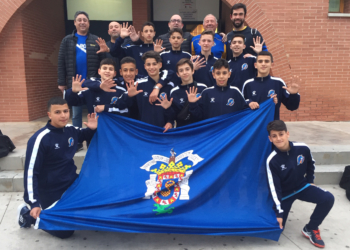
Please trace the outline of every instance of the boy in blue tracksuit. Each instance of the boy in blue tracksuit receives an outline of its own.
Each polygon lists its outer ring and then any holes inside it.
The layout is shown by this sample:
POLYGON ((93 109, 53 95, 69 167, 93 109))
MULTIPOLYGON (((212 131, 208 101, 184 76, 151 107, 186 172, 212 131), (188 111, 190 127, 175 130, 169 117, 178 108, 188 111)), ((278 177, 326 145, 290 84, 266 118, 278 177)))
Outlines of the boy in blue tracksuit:
MULTIPOLYGON (((160 55, 162 59, 162 69, 169 70, 176 72, 176 66, 179 61, 184 58, 191 58, 191 54, 187 52, 181 50, 181 45, 183 42, 183 33, 182 29, 177 28, 173 28, 169 33, 170 34, 169 41, 172 47, 172 49, 171 50, 160 53, 160 55)), ((172 81, 173 82, 175 86, 177 86, 181 84, 181 80, 178 76, 174 74, 172 81)))
POLYGON ((323 249, 325 245, 320 236, 319 226, 325 218, 331 209, 334 203, 334 197, 331 193, 320 188, 314 185, 314 180, 315 162, 312 157, 310 149, 306 144, 293 142, 288 141, 289 133, 284 122, 280 120, 274 120, 268 124, 267 128, 270 141, 274 144, 274 149, 267 159, 267 173, 270 190, 275 204, 274 209, 281 229, 285 227, 289 212, 293 204, 296 199, 317 204, 315 209, 312 214, 309 222, 302 230, 302 234, 309 239, 312 244, 323 249))
POLYGON ((279 119, 279 111, 282 102, 286 107, 287 109, 292 111, 298 109, 300 101, 300 96, 298 92, 299 86, 301 80, 295 76, 292 79, 292 84, 288 87, 281 78, 274 77, 270 76, 270 70, 273 64, 273 59, 271 53, 266 51, 261 51, 257 56, 255 66, 258 72, 258 76, 248 80, 244 83, 242 92, 247 102, 252 109, 259 108, 259 104, 263 102, 272 97, 277 98, 278 101, 275 108, 275 114, 274 119, 277 120, 279 119))
POLYGON ((209 87, 211 87, 215 85, 215 81, 212 73, 214 64, 218 58, 214 56, 211 50, 214 45, 214 33, 211 31, 205 31, 201 33, 200 37, 199 44, 201 47, 201 51, 200 55, 197 56, 197 60, 201 60, 203 57, 205 60, 205 67, 202 67, 195 71, 193 77, 196 82, 202 83, 208 86, 209 87))
POLYGON ((199 121, 190 115, 189 108, 189 102, 187 96, 187 92, 189 92, 192 87, 196 88, 198 92, 197 96, 199 96, 202 91, 208 87, 204 84, 198 83, 193 80, 194 68, 193 64, 191 60, 187 58, 183 58, 178 62, 176 66, 176 70, 177 74, 181 80, 181 84, 173 88, 170 92, 170 102, 166 99, 159 99, 160 104, 156 104, 167 110, 168 114, 172 117, 172 120, 176 120, 176 126, 180 127, 199 121))
POLYGON ((123 25, 121 30, 120 37, 116 41, 112 49, 109 51, 111 55, 116 57, 119 56, 122 58, 126 56, 130 56, 136 60, 136 66, 138 70, 140 75, 147 75, 147 71, 145 70, 143 61, 142 56, 145 52, 154 50, 158 52, 165 50, 165 48, 161 48, 161 44, 154 45, 153 39, 156 33, 154 24, 150 22, 147 22, 143 24, 141 31, 141 35, 145 41, 139 45, 133 45, 122 47, 122 45, 124 42, 124 38, 128 37, 131 33, 130 28, 123 25))
MULTIPOLYGON (((144 65, 149 75, 136 81, 135 85, 133 81, 127 84, 127 90, 119 100, 119 104, 124 102, 128 107, 136 103, 139 111, 139 120, 140 120, 146 123, 161 127, 164 127, 164 132, 173 127, 173 122, 170 117, 162 107, 155 105, 149 101, 149 94, 156 88, 158 88, 157 84, 161 76, 160 71, 162 64, 160 54, 154 51, 148 51, 143 55, 144 65)), ((171 88, 174 86, 172 82, 169 82, 161 88, 158 97, 160 99, 169 97, 171 88)), ((113 112, 113 108, 118 104, 110 104, 112 105, 98 106, 96 108, 96 112, 100 112, 104 111, 113 112)), ((155 104, 160 103, 157 100, 155 104)))
POLYGON ((247 80, 256 77, 257 73, 256 69, 254 65, 256 61, 256 57, 252 56, 244 57, 243 51, 245 47, 245 38, 242 34, 237 34, 231 41, 230 48, 232 52, 233 57, 228 62, 230 66, 231 76, 229 80, 229 84, 236 87, 242 91, 243 85, 247 80))
POLYGON ((230 76, 229 66, 227 61, 223 59, 218 59, 214 64, 213 76, 216 81, 216 85, 212 87, 209 87, 204 90, 201 95, 197 95, 197 91, 193 88, 189 91, 188 96, 189 104, 190 102, 189 109, 191 114, 194 118, 199 120, 206 119, 241 110, 248 108, 248 106, 242 94, 239 89, 228 84, 228 80, 230 76))
MULTIPOLYGON (((88 127, 84 129, 67 124, 69 120, 69 109, 66 101, 62 98, 54 97, 48 103, 48 115, 50 119, 46 126, 37 131, 28 141, 24 173, 24 201, 30 206, 30 210, 25 203, 18 207, 18 222, 21 227, 30 228, 32 224, 35 224, 35 220, 40 217, 41 210, 47 208, 60 199, 63 194, 75 180, 78 176, 73 158, 77 148, 77 144, 81 143, 85 140, 91 140, 97 127, 97 119, 94 114, 88 115, 88 122, 84 124, 88 127)), ((47 232, 59 238, 69 238, 75 231, 60 231, 44 230, 47 232)))
MULTIPOLYGON (((106 58, 101 61, 100 66, 98 73, 101 78, 92 78, 88 80, 84 81, 78 75, 72 82, 72 88, 64 91, 64 97, 67 101, 70 106, 87 105, 88 113, 90 114, 95 112, 94 109, 97 105, 100 105, 116 103, 118 99, 126 90, 124 82, 117 78, 115 78, 116 72, 115 64, 114 60, 110 58, 106 58), (110 91, 106 92, 100 89, 99 85, 103 82, 116 83, 110 91), (85 88, 81 88, 84 84, 85 88)), ((129 113, 127 107, 119 107, 118 113, 124 116, 128 116, 129 113)))

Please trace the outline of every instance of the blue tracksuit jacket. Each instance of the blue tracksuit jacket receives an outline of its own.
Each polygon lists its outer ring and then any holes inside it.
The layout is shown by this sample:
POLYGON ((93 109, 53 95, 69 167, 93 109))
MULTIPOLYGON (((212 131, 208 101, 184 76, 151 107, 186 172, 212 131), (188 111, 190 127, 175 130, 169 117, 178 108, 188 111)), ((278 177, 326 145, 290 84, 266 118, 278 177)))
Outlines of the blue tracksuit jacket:
POLYGON ((29 140, 27 146, 24 174, 24 200, 32 208, 41 206, 40 199, 47 200, 51 193, 63 192, 77 179, 76 168, 73 158, 76 152, 78 143, 82 143, 85 139, 90 141, 95 131, 88 128, 82 129, 69 124, 62 128, 57 128, 52 126, 49 121, 46 126, 37 131, 29 140))
POLYGON ((248 104, 251 102, 256 102, 260 104, 261 103, 269 99, 271 95, 277 94, 278 102, 275 108, 275 114, 274 119, 277 120, 279 119, 279 111, 282 102, 286 107, 287 109, 292 111, 298 109, 300 101, 300 94, 291 94, 281 87, 287 86, 282 79, 268 75, 269 76, 263 77, 256 77, 248 80, 244 83, 243 90, 243 94, 248 104))
POLYGON ((190 103, 190 112, 194 118, 199 120, 206 119, 237 111, 244 110, 242 109, 249 108, 242 94, 238 88, 232 86, 220 87, 216 85, 215 86, 207 88, 203 90, 201 99, 194 103, 190 103))
MULTIPOLYGON (((206 62, 205 67, 203 67, 198 70, 196 70, 193 76, 194 81, 205 84, 207 87, 211 87, 217 84, 212 74, 214 64, 218 58, 214 57, 213 54, 211 54, 206 62)), ((200 58, 196 59, 199 60, 205 57, 201 54, 200 53, 200 58)))
POLYGON ((277 217, 283 218, 283 211, 281 207, 281 201, 298 193, 314 182, 315 162, 308 146, 305 143, 289 142, 290 146, 290 150, 287 152, 283 152, 275 148, 269 156, 266 163, 267 169, 268 182, 273 199, 275 203, 275 210, 277 217))
POLYGON ((230 68, 231 73, 231 77, 229 79, 229 84, 236 87, 241 91, 242 91, 243 85, 247 80, 253 78, 257 76, 257 72, 254 66, 255 60, 256 62, 256 57, 250 57, 244 58, 243 52, 241 55, 237 57, 233 57, 230 61, 228 61, 230 68))

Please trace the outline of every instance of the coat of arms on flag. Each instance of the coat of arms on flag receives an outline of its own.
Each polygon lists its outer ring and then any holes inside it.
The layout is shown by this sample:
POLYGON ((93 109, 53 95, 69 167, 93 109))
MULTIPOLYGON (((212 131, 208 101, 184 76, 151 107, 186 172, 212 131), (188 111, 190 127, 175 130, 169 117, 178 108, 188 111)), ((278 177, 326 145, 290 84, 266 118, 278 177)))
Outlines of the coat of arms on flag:
POLYGON ((193 172, 192 167, 204 160, 204 159, 193 153, 193 150, 183 153, 176 157, 176 152, 172 148, 170 158, 159 155, 152 155, 153 159, 140 168, 155 174, 150 174, 150 179, 146 181, 147 190, 144 199, 148 199, 152 198, 156 202, 154 211, 156 215, 165 214, 172 214, 174 207, 170 207, 177 199, 182 200, 190 200, 189 192, 190 188, 189 183, 189 179, 193 172), (192 165, 188 164, 184 165, 182 160, 187 158, 190 161, 192 161, 192 165), (158 168, 150 168, 159 162, 163 162, 158 168))

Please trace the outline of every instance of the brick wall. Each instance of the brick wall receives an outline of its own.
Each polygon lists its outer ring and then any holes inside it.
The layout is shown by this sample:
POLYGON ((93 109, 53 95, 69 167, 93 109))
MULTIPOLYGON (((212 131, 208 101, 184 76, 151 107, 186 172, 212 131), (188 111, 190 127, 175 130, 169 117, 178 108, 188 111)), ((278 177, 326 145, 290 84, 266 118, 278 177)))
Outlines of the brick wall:
POLYGON ((140 31, 142 26, 144 22, 152 20, 151 19, 151 5, 149 0, 132 0, 132 11, 133 21, 133 25, 137 31, 140 31))
POLYGON ((344 13, 350 13, 350 0, 344 0, 344 13))
POLYGON ((350 65, 349 61, 350 51, 350 35, 348 31, 350 27, 350 18, 338 18, 328 17, 328 0, 312 0, 308 1, 290 0, 247 0, 241 1, 227 0, 232 5, 237 2, 244 2, 248 7, 247 23, 252 27, 258 28, 266 41, 268 49, 272 52, 276 60, 273 70, 275 76, 283 78, 287 83, 290 75, 299 75, 304 81, 300 89, 301 101, 299 110, 292 112, 281 109, 281 118, 285 120, 298 121, 310 120, 331 121, 350 121, 350 65))
POLYGON ((57 88, 57 58, 59 45, 65 33, 64 28, 64 9, 63 0, 31 0, 22 5, 8 21, 0 34, 0 52, 2 56, 0 58, 0 102, 2 106, 0 113, 0 121, 26 121, 36 119, 46 115, 46 104, 49 98, 53 96, 61 95, 61 93, 57 88))
POLYGON ((29 121, 28 111, 25 72, 25 68, 23 50, 22 27, 22 19, 20 13, 15 13, 10 19, 0 34, 0 103, 1 107, 0 112, 0 121, 29 121))
POLYGON ((57 65, 59 46, 61 41, 65 35, 64 16, 64 9, 63 0, 33 0, 22 12, 22 19, 24 42, 24 52, 26 76, 27 88, 27 97, 29 109, 29 119, 32 120, 45 116, 47 111, 46 104, 50 97, 62 95, 57 86, 57 65))

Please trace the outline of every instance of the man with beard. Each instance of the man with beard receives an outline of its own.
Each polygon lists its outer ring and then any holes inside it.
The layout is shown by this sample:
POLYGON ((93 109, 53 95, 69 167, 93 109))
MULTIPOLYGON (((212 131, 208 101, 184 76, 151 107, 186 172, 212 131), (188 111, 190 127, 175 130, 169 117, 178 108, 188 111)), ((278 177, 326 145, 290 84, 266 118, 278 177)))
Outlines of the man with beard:
MULTIPOLYGON (((211 14, 209 14, 204 18, 203 23, 203 27, 205 31, 212 31, 214 34, 214 45, 211 50, 214 56, 214 57, 221 58, 226 58, 226 52, 227 54, 226 46, 228 46, 224 43, 226 42, 226 37, 224 33, 215 33, 218 25, 217 20, 215 16, 211 14)), ((199 43, 200 42, 201 34, 198 35, 192 38, 192 55, 200 55, 201 53, 201 47, 199 43)))
MULTIPOLYGON (((260 37, 260 41, 263 43, 263 39, 260 33, 257 29, 253 29, 248 26, 244 25, 247 12, 247 10, 246 6, 242 3, 236 3, 231 9, 231 13, 230 17, 233 24, 234 28, 232 31, 227 34, 227 42, 228 46, 230 45, 232 40, 235 35, 240 34, 244 35, 245 37, 245 43, 246 47, 243 52, 243 54, 250 54, 256 57, 257 53, 251 48, 255 46, 254 45, 253 39, 260 37)), ((227 60, 233 59, 232 58, 232 53, 228 53, 227 56, 227 60)), ((263 44, 263 46, 262 50, 267 52, 267 49, 266 44, 263 44)))
MULTIPOLYGON (((171 50, 172 48, 172 46, 169 41, 170 35, 170 31, 171 31, 175 28, 181 29, 183 28, 182 17, 176 14, 170 18, 169 24, 168 22, 169 31, 168 33, 161 35, 157 38, 163 40, 163 42, 162 46, 166 48, 166 50, 171 50)), ((191 53, 191 47, 192 35, 188 32, 184 32, 183 35, 183 42, 181 46, 181 50, 185 52, 191 53)))

